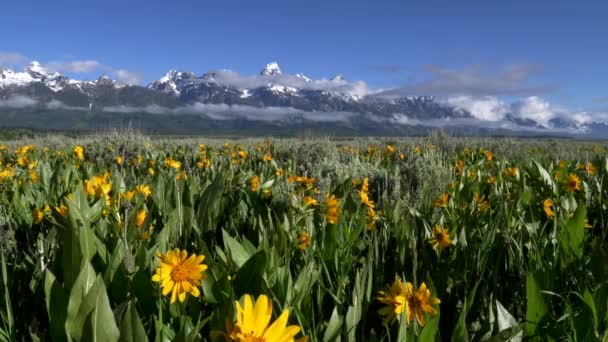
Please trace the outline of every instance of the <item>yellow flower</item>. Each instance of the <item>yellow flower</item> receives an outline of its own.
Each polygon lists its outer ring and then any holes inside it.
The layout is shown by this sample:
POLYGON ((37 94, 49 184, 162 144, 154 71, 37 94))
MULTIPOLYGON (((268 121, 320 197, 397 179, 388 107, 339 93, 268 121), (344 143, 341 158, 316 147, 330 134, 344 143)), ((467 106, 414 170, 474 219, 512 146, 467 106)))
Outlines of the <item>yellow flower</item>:
POLYGON ((310 196, 304 196, 303 201, 306 206, 314 206, 318 205, 318 204, 317 200, 310 196))
POLYGON ((195 297, 199 297, 200 293, 199 287, 204 276, 203 272, 207 269, 207 265, 201 263, 206 258, 202 255, 198 256, 194 253, 189 257, 187 251, 176 248, 163 255, 159 253, 155 254, 160 260, 159 266, 152 278, 152 281, 161 283, 162 293, 165 297, 171 293, 170 303, 173 304, 178 298, 180 302, 184 301, 188 293, 195 297))
POLYGON ((130 191, 123 193, 120 194, 120 197, 128 201, 132 200, 132 199, 136 192, 133 190, 131 191, 130 191))
POLYGON ((186 173, 182 171, 180 172, 176 175, 175 179, 179 181, 187 179, 186 173))
POLYGON ((579 191, 580 189, 580 181, 577 175, 576 174, 570 173, 566 179, 563 183, 563 185, 566 191, 570 192, 579 191))
POLYGON ((62 216, 65 217, 67 215, 68 211, 68 207, 63 204, 61 204, 61 205, 57 207, 57 206, 53 208, 62 216))
POLYGON ((268 162, 268 161, 272 161, 272 158, 270 154, 269 153, 265 153, 263 157, 263 161, 268 162))
POLYGON ((115 158, 116 164, 121 165, 122 165, 123 161, 122 157, 120 156, 118 156, 115 158))
POLYGON ((137 212, 136 217, 136 227, 140 229, 145 221, 147 215, 145 210, 143 209, 141 209, 137 212))
POLYGON ((505 168, 504 174, 509 177, 516 177, 518 174, 518 168, 516 167, 510 167, 506 169, 505 168))
POLYGON ((449 234, 449 230, 447 229, 444 230, 441 226, 437 225, 433 228, 433 237, 429 238, 429 242, 432 246, 434 250, 442 250, 450 246, 452 242, 449 234))
POLYGON ((259 177, 257 176, 253 176, 250 180, 250 187, 251 191, 256 192, 258 188, 259 184, 259 177))
POLYGON ((39 178, 37 174, 34 170, 28 170, 28 176, 31 182, 33 183, 37 182, 39 178))
POLYGON ((587 218, 585 218, 584 221, 584 228, 587 229, 591 229, 592 227, 589 223, 587 218))
POLYGON ((172 168, 176 170, 179 170, 181 166, 181 163, 178 161, 174 160, 170 158, 166 158, 163 162, 166 167, 168 167, 172 168))
POLYGON ((555 215, 554 211, 551 208, 553 207, 553 203, 551 199, 548 198, 543 201, 543 209, 548 219, 552 219, 555 215))
POLYGON ((588 175, 593 175, 595 171, 595 167, 591 162, 587 162, 585 170, 587 171, 588 175))
POLYGON ((79 146, 75 146, 73 149, 73 155, 76 159, 83 160, 84 158, 84 151, 83 147, 79 146))
POLYGON ((366 215, 366 225, 368 230, 372 230, 374 228, 376 221, 376 213, 373 207, 372 205, 372 207, 368 207, 366 215))
POLYGON ((493 176, 488 176, 486 180, 486 183, 491 185, 494 184, 495 184, 495 177, 493 176))
POLYGON ((455 172, 458 176, 462 175, 463 170, 463 166, 464 164, 462 160, 457 160, 455 164, 455 172))
POLYGON ((331 197, 329 193, 326 193, 325 197, 325 201, 327 208, 326 213, 326 217, 327 221, 331 224, 336 224, 338 218, 339 212, 339 207, 338 209, 339 201, 335 196, 336 195, 331 195, 331 197))
POLYGON ((473 200, 477 208, 478 213, 479 212, 483 212, 487 211, 490 207, 486 200, 485 195, 481 195, 481 197, 478 192, 474 193, 474 197, 473 200))
POLYGON ((279 177, 282 177, 284 174, 284 170, 282 168, 278 168, 275 172, 275 175, 279 177))
POLYGON ((32 216, 35 224, 38 224, 42 222, 44 216, 43 211, 42 211, 37 208, 35 208, 32 213, 32 216))
POLYGON ((144 199, 148 199, 147 198, 151 193, 149 186, 145 185, 137 185, 134 190, 135 191, 143 195, 144 199))
POLYGON ((385 153, 386 154, 391 154, 395 152, 395 148, 392 146, 387 144, 386 146, 385 153))
POLYGON ((361 189, 359 189, 363 192, 367 193, 369 189, 369 182, 367 177, 366 177, 362 179, 361 189))
POLYGON ((145 231, 141 234, 140 238, 143 240, 147 240, 149 239, 151 234, 152 234, 154 230, 154 226, 152 225, 151 224, 148 230, 149 231, 145 231))
MULTIPOLYGON (((240 342, 265 342, 278 341, 293 342, 295 336, 300 332, 301 328, 295 325, 287 326, 289 314, 289 309, 283 310, 280 316, 271 324, 272 314, 272 303, 266 295, 260 295, 254 303, 250 295, 245 293, 242 306, 238 301, 235 302, 236 312, 236 321, 228 336, 230 340, 240 342)), ((296 341, 307 341, 307 337, 302 337, 296 341)))
POLYGON ((154 175, 155 174, 155 170, 152 168, 148 168, 148 172, 150 175, 154 175))
POLYGON ((422 327, 425 323, 424 312, 428 313, 434 316, 438 313, 433 306, 440 303, 440 299, 431 297, 430 290, 426 286, 424 282, 420 285, 416 293, 414 295, 412 284, 408 282, 406 285, 406 297, 408 301, 407 321, 410 322, 415 314, 417 323, 422 327))
POLYGON ((400 160, 404 160, 405 158, 405 154, 404 153, 400 153, 399 158, 400 160))
POLYGON ((0 182, 5 180, 10 179, 14 177, 14 173, 13 171, 9 169, 5 169, 0 171, 0 182))
POLYGON ((299 244, 298 248, 302 251, 304 251, 307 247, 309 244, 311 240, 307 232, 305 231, 303 232, 302 232, 298 238, 298 242, 299 244))
POLYGON ((406 287, 399 276, 395 276, 395 281, 390 285, 386 285, 386 291, 378 291, 377 300, 386 306, 377 311, 383 317, 386 324, 391 324, 400 318, 401 314, 405 311, 407 316, 409 316, 409 309, 405 291, 406 287))
POLYGON ((362 204, 363 204, 370 208, 374 208, 374 201, 370 200, 367 193, 361 190, 359 190, 358 193, 359 196, 362 204))
POLYGON ((486 159, 487 161, 491 161, 493 160, 493 156, 492 152, 488 150, 482 149, 482 153, 486 159))
POLYGON ((239 153, 238 154, 241 159, 246 159, 247 157, 247 153, 244 151, 239 151, 239 153))
POLYGON ((433 207, 440 208, 444 208, 447 206, 449 198, 449 196, 447 193, 443 193, 438 197, 437 197, 433 203, 432 202, 433 207))

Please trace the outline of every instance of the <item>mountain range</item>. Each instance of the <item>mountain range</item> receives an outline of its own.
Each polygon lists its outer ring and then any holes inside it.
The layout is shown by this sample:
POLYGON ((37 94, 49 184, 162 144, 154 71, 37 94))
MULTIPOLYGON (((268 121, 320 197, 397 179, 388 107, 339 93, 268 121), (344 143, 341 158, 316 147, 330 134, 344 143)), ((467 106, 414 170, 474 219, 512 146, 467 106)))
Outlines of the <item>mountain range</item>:
POLYGON ((258 132, 262 134, 287 134, 305 130, 322 133, 354 135, 399 135, 414 134, 438 127, 464 133, 486 134, 580 135, 590 137, 608 137, 608 126, 600 123, 581 124, 563 117, 542 123, 508 114, 500 121, 482 121, 466 109, 430 96, 387 97, 367 89, 363 82, 350 82, 341 74, 327 79, 313 80, 302 74, 284 74, 276 61, 266 65, 258 75, 242 76, 230 70, 217 70, 198 76, 190 72, 171 70, 159 79, 146 86, 123 84, 104 75, 93 81, 76 80, 47 69, 38 62, 32 62, 21 72, 0 68, 0 127, 63 130, 91 130, 111 124, 120 125, 131 122, 148 131, 162 133, 221 133, 258 132))

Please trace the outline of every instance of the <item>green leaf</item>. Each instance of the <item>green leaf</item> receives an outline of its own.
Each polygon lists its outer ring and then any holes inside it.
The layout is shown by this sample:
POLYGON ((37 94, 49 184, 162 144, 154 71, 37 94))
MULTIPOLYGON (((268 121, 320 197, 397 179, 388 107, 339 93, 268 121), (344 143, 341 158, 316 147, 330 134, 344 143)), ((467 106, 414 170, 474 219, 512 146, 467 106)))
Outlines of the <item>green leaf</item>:
POLYGON ((584 221, 586 217, 586 211, 584 203, 579 203, 576 210, 573 215, 563 227, 562 225, 559 235, 560 255, 562 262, 562 268, 565 268, 573 262, 579 260, 582 255, 583 249, 583 242, 585 230, 584 227, 584 221))
POLYGON ((223 230, 223 237, 225 245, 233 262, 240 268, 251 256, 241 245, 238 241, 231 237, 227 232, 223 230))
POLYGON ((102 277, 98 276, 95 282, 81 304, 76 317, 72 320, 68 333, 75 341, 95 341, 93 342, 117 341, 119 337, 119 332, 107 295, 106 289, 102 277))
POLYGON ((541 166, 535 159, 534 161, 533 161, 539 173, 540 177, 544 184, 548 186, 551 191, 551 192, 556 193, 556 186, 554 181, 550 174, 546 171, 546 169, 541 166))
POLYGON ((527 304, 526 317, 525 336, 535 336, 537 331, 538 325, 546 314, 548 313, 548 308, 542 295, 540 286, 539 285, 539 278, 541 274, 534 274, 529 272, 527 275, 526 286, 526 294, 527 304))
POLYGON ((123 342, 129 342, 146 341, 148 340, 146 332, 137 311, 136 307, 129 301, 120 322, 120 336, 119 341, 123 342))
POLYGON ((480 285, 482 278, 481 276, 473 288, 468 294, 465 299, 465 301, 460 313, 458 320, 451 339, 452 341, 461 342, 469 341, 466 320, 467 315, 473 303, 479 283, 480 285))
POLYGON ((326 342, 331 341, 335 341, 339 336, 342 324, 342 317, 338 314, 337 307, 334 308, 323 337, 323 341, 326 342))
POLYGON ((263 287, 264 275, 266 264, 266 258, 265 251, 263 250, 255 254, 245 262, 241 268, 239 268, 234 281, 234 287, 236 295, 240 297, 242 295, 246 293, 253 294, 257 294, 262 293, 263 287))
POLYGON ((64 289, 60 285, 51 271, 47 269, 45 272, 45 298, 47 311, 49 318, 49 328, 51 337, 55 341, 62 341, 66 339, 65 324, 67 313, 68 301, 68 297, 64 289))
POLYGON ((583 308, 581 313, 576 319, 575 323, 577 339, 579 341, 597 341, 598 337, 596 332, 597 330, 597 314, 592 294, 586 289, 583 298, 583 308))
POLYGON ((75 328, 80 317, 78 317, 80 308, 84 299, 94 284, 96 279, 96 273, 89 261, 85 261, 79 274, 70 292, 67 310, 66 322, 65 325, 69 335, 75 328))

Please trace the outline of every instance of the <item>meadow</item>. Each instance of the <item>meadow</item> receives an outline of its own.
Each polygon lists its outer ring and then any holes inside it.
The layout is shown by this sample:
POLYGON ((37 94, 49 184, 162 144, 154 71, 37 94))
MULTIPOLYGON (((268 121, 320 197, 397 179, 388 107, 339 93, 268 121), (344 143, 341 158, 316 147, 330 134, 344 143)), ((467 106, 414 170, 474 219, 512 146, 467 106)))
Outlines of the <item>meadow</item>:
POLYGON ((605 341, 608 336, 608 158, 606 142, 549 139, 459 138, 438 134, 417 138, 297 139, 158 139, 136 134, 115 134, 71 138, 56 136, 0 142, 0 240, 2 277, 0 283, 0 341, 380 341, 605 341))

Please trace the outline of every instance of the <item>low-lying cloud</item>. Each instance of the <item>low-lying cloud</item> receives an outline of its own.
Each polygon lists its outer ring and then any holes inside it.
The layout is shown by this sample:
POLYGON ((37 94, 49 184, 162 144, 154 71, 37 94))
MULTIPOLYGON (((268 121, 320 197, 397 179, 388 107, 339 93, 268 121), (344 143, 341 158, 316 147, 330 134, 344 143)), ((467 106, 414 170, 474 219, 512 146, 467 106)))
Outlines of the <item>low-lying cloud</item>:
POLYGON ((15 95, 4 99, 0 99, 0 107, 11 108, 22 108, 31 107, 37 105, 38 101, 29 97, 20 95, 15 95))
POLYGON ((213 104, 195 103, 190 105, 174 108, 167 108, 156 105, 152 105, 143 107, 121 106, 117 106, 105 107, 103 110, 107 112, 120 113, 141 113, 154 114, 177 115, 181 114, 198 115, 204 115, 213 120, 226 120, 245 119, 253 121, 262 121, 266 122, 279 121, 293 119, 302 119, 317 122, 346 122, 351 118, 359 114, 348 112, 319 112, 305 111, 289 107, 258 107, 241 105, 213 104))

